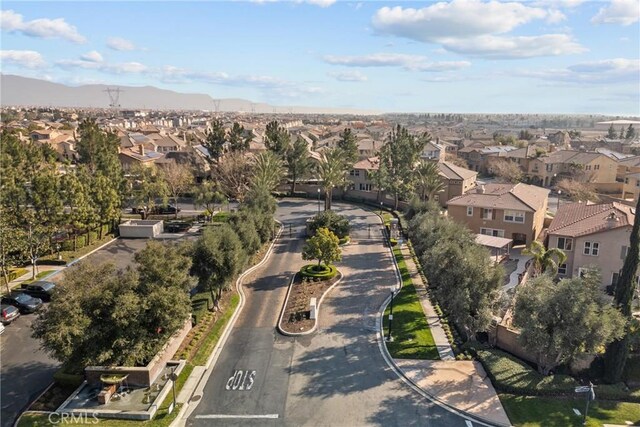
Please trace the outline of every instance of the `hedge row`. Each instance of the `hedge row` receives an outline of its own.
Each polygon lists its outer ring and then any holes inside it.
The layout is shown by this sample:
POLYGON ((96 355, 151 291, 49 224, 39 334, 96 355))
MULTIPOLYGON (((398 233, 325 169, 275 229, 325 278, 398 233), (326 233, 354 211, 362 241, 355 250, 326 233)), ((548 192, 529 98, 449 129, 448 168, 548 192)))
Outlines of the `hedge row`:
POLYGON ((337 268, 333 265, 326 265, 322 264, 319 266, 316 264, 307 264, 300 269, 300 274, 304 277, 325 280, 331 279, 337 275, 337 268), (321 267, 320 269, 317 267, 321 267))
MULTIPOLYGON (((17 269, 13 269, 8 272, 8 280, 11 281, 27 273, 28 272, 26 269, 22 268, 15 268, 17 269)), ((2 278, 2 283, 4 284, 5 283, 4 278, 2 278)))

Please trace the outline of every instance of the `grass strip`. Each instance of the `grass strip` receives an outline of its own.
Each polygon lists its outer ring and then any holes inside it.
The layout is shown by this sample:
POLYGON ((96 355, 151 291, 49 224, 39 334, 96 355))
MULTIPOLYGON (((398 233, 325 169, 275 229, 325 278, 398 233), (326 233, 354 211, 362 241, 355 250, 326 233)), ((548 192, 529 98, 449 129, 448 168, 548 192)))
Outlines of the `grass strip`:
MULTIPOLYGON (((402 359, 416 359, 439 360, 439 354, 421 304, 417 294, 400 248, 394 248, 393 252, 397 262, 402 280, 403 286, 398 295, 393 300, 393 310, 392 335, 395 341, 387 343, 387 347, 392 357, 402 359)), ((388 336, 390 305, 388 305, 385 311, 383 322, 385 337, 388 336)))

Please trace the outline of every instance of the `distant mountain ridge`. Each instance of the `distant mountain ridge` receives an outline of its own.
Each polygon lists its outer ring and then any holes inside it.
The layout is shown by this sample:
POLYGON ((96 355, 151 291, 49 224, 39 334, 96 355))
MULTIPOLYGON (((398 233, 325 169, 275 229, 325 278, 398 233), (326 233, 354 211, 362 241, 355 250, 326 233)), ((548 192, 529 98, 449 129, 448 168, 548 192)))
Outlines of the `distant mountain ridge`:
MULTIPOLYGON (((88 108, 107 108, 110 101, 105 89, 118 87, 123 91, 120 95, 119 103, 121 109, 184 110, 215 110, 214 97, 204 94, 181 93, 151 86, 140 87, 116 85, 109 86, 96 84, 73 87, 44 80, 6 74, 0 74, 0 105, 5 106, 32 106, 55 107, 88 108)), ((279 106, 275 107, 264 103, 256 103, 243 99, 228 98, 216 100, 220 102, 218 111, 231 112, 242 111, 246 112, 265 113, 279 112, 334 114, 380 114, 380 111, 337 108, 308 107, 292 106, 279 106)))

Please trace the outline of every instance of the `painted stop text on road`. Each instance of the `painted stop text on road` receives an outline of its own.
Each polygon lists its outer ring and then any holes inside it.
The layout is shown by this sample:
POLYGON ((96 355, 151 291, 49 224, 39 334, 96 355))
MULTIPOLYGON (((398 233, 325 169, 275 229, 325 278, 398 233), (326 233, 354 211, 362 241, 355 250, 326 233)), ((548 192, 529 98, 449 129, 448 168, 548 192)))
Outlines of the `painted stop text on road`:
POLYGON ((256 374, 256 370, 234 370, 233 374, 228 380, 225 387, 227 391, 235 390, 242 391, 247 391, 251 389, 254 383, 256 374))

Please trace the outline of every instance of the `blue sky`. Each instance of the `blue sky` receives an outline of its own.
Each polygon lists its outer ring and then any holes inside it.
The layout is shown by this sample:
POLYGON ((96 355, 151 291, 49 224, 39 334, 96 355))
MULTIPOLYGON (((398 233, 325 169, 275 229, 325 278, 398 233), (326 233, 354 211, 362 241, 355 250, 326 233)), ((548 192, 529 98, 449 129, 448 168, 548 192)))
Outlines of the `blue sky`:
POLYGON ((274 104, 356 108, 403 112, 484 112, 595 113, 640 115, 640 2, 636 0, 589 1, 581 0, 490 1, 482 0, 455 0, 448 2, 418 2, 308 0, 288 1, 264 1, 134 2, 2 2, 1 72, 35 77, 72 85, 95 83, 127 85, 150 85, 182 92, 206 93, 215 98, 242 98, 274 104))

